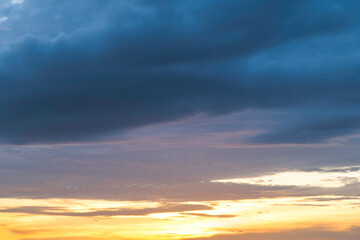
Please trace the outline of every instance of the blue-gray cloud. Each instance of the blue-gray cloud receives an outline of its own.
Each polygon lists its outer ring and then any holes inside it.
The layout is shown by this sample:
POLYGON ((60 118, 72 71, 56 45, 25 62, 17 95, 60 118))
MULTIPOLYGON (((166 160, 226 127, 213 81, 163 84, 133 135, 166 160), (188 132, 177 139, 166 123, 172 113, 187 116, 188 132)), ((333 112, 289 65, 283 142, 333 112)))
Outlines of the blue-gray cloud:
MULTIPOLYGON (((306 106, 310 108, 355 105, 359 103, 358 58, 353 53, 359 50, 358 44, 343 46, 342 42, 356 42, 360 37, 357 31, 359 18, 357 1, 244 1, 91 1, 85 6, 89 11, 83 11, 83 1, 63 1, 26 1, 20 6, 5 5, 3 13, 9 18, 4 23, 10 29, 0 51, 0 141, 4 143, 42 143, 91 140, 114 132, 155 123, 171 121, 198 113, 223 114, 250 108, 273 108, 306 106), (345 58, 338 67, 325 65, 329 54, 345 58), (22 28, 18 27, 18 20, 26 23, 22 28), (11 31, 16 26, 18 35, 11 31)), ((278 137, 264 138, 258 141, 273 142, 287 141, 287 135, 295 136, 295 142, 311 141, 323 128, 317 128, 305 136, 301 127, 296 126, 293 131, 280 129, 278 137)), ((320 140, 345 133, 351 128, 359 128, 356 124, 322 134, 320 140)))

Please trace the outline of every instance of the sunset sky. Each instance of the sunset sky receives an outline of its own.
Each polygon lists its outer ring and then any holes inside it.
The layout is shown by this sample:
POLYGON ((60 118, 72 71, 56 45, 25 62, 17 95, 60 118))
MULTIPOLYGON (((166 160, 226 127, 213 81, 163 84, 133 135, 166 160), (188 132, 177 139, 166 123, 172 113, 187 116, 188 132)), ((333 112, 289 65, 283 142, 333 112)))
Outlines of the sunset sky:
POLYGON ((0 240, 352 240, 360 239, 360 1, 356 0, 0 0, 0 240))

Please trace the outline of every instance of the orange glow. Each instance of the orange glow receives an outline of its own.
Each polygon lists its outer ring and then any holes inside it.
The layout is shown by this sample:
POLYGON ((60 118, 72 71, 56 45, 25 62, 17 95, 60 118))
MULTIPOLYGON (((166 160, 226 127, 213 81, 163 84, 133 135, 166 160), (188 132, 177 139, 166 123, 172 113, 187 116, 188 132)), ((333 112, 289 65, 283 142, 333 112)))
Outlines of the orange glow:
MULTIPOLYGON (((244 233, 251 233, 323 226, 329 227, 335 231, 346 229, 360 222, 360 209, 353 207, 360 203, 360 199, 356 198, 349 199, 331 196, 321 196, 322 200, 318 201, 315 197, 280 198, 249 200, 198 202, 188 202, 180 204, 200 204, 209 206, 209 210, 189 210, 170 212, 155 212, 146 214, 130 215, 87 216, 86 213, 97 211, 111 211, 118 207, 122 209, 146 209, 161 206, 162 202, 124 202, 93 200, 83 200, 73 199, 64 201, 55 199, 42 200, 20 199, 0 199, 1 210, 10 209, 23 209, 16 212, 3 212, 0 216, 0 221, 4 223, 22 239, 42 239, 55 238, 60 240, 69 237, 75 238, 86 237, 104 240, 123 239, 181 239, 211 236, 217 234, 227 234, 240 229, 244 233), (38 212, 34 206, 44 207, 44 212, 38 212), (85 216, 72 216, 79 213, 85 213, 85 216)), ((0 239, 15 239, 10 237, 0 239)))
POLYGON ((0 228, 0 239, 7 240, 17 240, 15 236, 13 236, 15 235, 6 230, 2 228, 0 228))

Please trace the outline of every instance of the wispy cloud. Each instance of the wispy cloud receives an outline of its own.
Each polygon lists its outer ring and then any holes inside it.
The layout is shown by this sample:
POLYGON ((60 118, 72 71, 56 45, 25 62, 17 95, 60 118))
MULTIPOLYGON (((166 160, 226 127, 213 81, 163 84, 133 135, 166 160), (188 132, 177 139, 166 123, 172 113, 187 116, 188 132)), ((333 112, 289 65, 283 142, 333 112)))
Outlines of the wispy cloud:
POLYGON ((348 229, 341 231, 335 231, 330 229, 318 227, 310 228, 289 230, 278 232, 254 233, 233 234, 223 235, 217 235, 212 237, 198 238, 192 238, 188 240, 255 240, 253 239, 262 240, 276 240, 280 239, 303 240, 313 240, 317 239, 336 240, 351 240, 356 239, 360 237, 360 227, 355 226, 348 229))
POLYGON ((10 208, 4 209, 0 209, 0 212, 7 213, 24 213, 34 215, 39 215, 62 216, 84 217, 109 216, 143 216, 151 214, 160 213, 183 212, 190 211, 209 210, 213 209, 210 206, 197 204, 170 204, 159 207, 152 208, 134 209, 128 208, 96 210, 92 211, 92 210, 83 211, 85 210, 78 211, 60 207, 33 206, 21 207, 10 208))
POLYGON ((346 167, 344 168, 326 169, 315 171, 285 171, 263 176, 258 177, 230 179, 214 180, 213 182, 231 183, 248 184, 262 185, 277 186, 299 186, 333 188, 337 188, 342 187, 349 184, 359 183, 360 179, 360 172, 359 167, 346 167))

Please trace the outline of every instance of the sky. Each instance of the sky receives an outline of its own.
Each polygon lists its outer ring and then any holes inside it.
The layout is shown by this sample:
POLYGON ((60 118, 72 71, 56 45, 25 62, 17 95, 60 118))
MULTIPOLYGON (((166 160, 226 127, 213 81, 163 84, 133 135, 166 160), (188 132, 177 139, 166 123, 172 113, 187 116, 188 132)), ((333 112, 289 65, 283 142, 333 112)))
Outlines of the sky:
POLYGON ((353 0, 86 0, 0 0, 0 239, 11 240, 279 240, 352 240, 360 238, 360 70, 360 1, 353 0))

